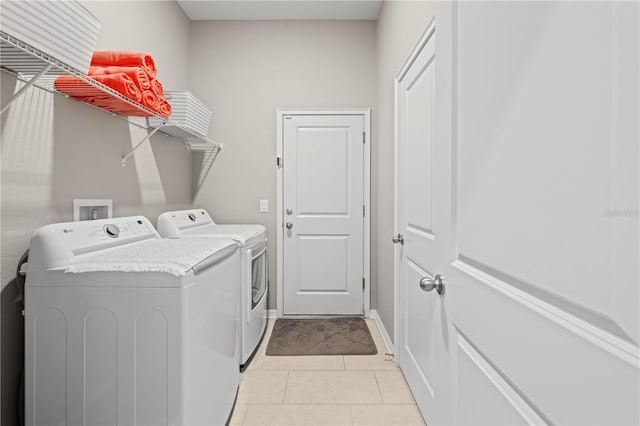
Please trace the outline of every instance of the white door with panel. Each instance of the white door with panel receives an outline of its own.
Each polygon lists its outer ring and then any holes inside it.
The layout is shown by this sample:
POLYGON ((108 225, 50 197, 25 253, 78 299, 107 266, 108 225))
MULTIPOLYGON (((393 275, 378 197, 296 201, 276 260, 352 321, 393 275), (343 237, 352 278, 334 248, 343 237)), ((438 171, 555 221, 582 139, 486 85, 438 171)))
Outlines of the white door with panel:
POLYGON ((363 314, 364 222, 363 212, 364 202, 364 115, 285 115, 283 119, 283 270, 283 314, 288 315, 322 315, 363 314))
MULTIPOLYGON (((437 5, 434 121, 429 195, 434 252, 428 265, 417 270, 428 278, 440 274, 445 277, 444 296, 432 291, 424 294, 439 301, 425 301, 419 306, 427 312, 418 317, 399 300, 399 316, 408 322, 398 336, 400 364, 405 372, 411 364, 402 347, 432 351, 423 358, 431 393, 424 397, 416 391, 416 399, 429 424, 636 424, 640 423, 639 210, 640 175, 639 84, 640 5, 636 2, 442 2, 437 5), (414 321, 435 317, 419 344, 410 332, 414 321), (449 370, 441 380, 432 366, 449 370)), ((399 293, 413 291, 418 272, 412 278, 399 281, 399 293)), ((405 245, 398 251, 412 254, 411 239, 405 236, 405 245)), ((399 137, 404 122, 402 105, 398 107, 399 137)), ((402 278, 403 262, 410 263, 400 255, 399 270, 402 278)))
POLYGON ((441 271, 447 247, 443 245, 448 239, 447 217, 441 216, 446 212, 437 205, 443 197, 435 192, 447 187, 448 165, 442 163, 436 150, 446 146, 434 144, 436 44, 435 26, 431 25, 422 39, 419 52, 412 58, 411 65, 404 68, 396 80, 397 118, 397 203, 397 217, 399 234, 393 238, 397 245, 399 287, 398 292, 399 313, 398 318, 398 333, 402 336, 397 347, 397 359, 417 401, 429 408, 427 422, 435 424, 447 423, 449 412, 449 342, 452 338, 444 302, 442 278, 436 274, 441 271))

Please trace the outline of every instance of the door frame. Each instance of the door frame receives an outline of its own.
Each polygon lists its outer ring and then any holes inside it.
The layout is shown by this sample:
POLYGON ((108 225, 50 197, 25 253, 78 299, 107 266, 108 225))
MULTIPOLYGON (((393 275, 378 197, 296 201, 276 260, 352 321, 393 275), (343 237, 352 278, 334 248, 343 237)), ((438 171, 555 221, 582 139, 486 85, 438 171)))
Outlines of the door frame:
MULTIPOLYGON (((370 275, 370 222, 371 214, 370 203, 371 137, 370 108, 333 108, 329 109, 317 108, 277 108, 276 113, 276 210, 277 215, 276 222, 277 233, 276 238, 276 268, 277 294, 276 300, 277 304, 276 313, 277 318, 285 317, 283 312, 284 296, 284 253, 283 249, 284 235, 284 213, 283 209, 284 193, 283 164, 284 140, 283 121, 285 115, 363 115, 365 136, 364 145, 364 165, 363 170, 364 176, 364 187, 363 200, 365 208, 364 217, 363 248, 363 276, 365 280, 363 295, 363 311, 365 317, 370 318, 370 296, 371 292, 370 275)), ((302 317, 294 315, 286 315, 286 317, 302 317)))
MULTIPOLYGON (((418 41, 405 60, 400 70, 394 79, 394 235, 397 235, 401 228, 399 216, 398 196, 399 192, 399 123, 398 105, 399 99, 399 83, 433 35, 436 29, 436 16, 432 17, 418 41)), ((393 352, 397 355, 402 343, 400 325, 400 306, 399 293, 400 279, 399 281, 400 271, 399 265, 401 258, 400 248, 398 244, 394 244, 394 341, 393 352)), ((398 365, 398 358, 396 355, 395 362, 398 365)))

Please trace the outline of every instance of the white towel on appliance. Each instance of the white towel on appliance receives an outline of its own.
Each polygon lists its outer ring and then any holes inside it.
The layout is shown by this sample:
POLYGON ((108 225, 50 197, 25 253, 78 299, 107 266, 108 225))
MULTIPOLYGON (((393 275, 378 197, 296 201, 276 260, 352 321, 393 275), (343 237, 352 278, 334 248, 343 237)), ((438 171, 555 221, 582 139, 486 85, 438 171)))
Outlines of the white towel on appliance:
POLYGON ((217 225, 208 226, 206 230, 201 233, 185 234, 180 235, 181 238, 226 238, 234 240, 240 244, 244 244, 252 238, 260 234, 265 233, 266 229, 263 225, 244 225, 240 224, 236 225, 217 225))
POLYGON ((157 272, 166 273, 176 276, 183 276, 195 266, 210 256, 226 248, 235 244, 232 240, 216 239, 160 239, 147 241, 122 247, 106 250, 84 256, 76 263, 68 265, 64 270, 65 273, 112 272, 157 272))

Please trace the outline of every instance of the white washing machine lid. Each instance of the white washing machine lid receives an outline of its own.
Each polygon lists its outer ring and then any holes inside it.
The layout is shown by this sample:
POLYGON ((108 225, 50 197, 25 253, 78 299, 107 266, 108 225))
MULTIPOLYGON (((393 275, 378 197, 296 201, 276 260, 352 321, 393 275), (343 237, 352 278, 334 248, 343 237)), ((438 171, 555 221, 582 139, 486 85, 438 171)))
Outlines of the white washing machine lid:
POLYGON ((230 239, 159 239, 150 240, 122 247, 76 257, 74 262, 62 267, 63 272, 77 274, 95 272, 158 272, 170 274, 179 277, 186 275, 190 271, 197 273, 199 269, 203 269, 215 261, 214 255, 224 252, 230 247, 237 248, 237 243, 230 239))
POLYGON ((246 245, 250 245, 266 239, 266 229, 263 225, 255 224, 216 224, 206 210, 202 209, 191 209, 193 210, 172 211, 161 214, 158 219, 158 231, 161 236, 167 238, 228 238, 236 240, 239 244, 246 245))
POLYGON ((182 238, 219 238, 232 239, 242 245, 252 244, 265 239, 266 229, 263 225, 208 225, 202 227, 185 230, 179 237, 182 238))

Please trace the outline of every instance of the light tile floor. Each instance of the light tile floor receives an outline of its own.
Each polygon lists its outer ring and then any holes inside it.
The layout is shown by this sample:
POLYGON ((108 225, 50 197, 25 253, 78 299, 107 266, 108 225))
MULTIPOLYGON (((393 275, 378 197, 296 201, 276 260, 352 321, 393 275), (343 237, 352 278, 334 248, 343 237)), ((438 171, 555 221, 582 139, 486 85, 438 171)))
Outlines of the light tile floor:
POLYGON ((265 351, 275 320, 269 320, 265 337, 254 358, 242 375, 236 406, 231 419, 230 425, 425 425, 423 420, 401 372, 389 355, 374 321, 366 319, 378 351, 376 356, 266 356, 265 351))

